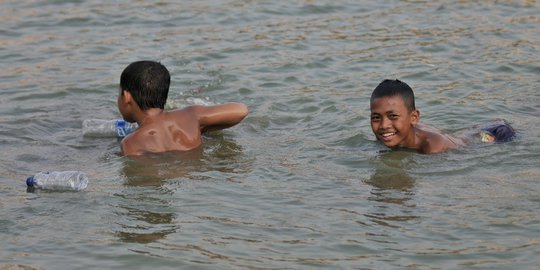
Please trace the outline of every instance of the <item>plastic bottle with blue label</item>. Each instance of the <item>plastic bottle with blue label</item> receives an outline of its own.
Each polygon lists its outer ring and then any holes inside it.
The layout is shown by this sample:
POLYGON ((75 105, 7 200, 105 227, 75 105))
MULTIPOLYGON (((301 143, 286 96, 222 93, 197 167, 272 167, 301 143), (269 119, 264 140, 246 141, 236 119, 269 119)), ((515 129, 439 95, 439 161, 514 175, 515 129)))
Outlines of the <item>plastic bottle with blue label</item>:
POLYGON ((121 119, 113 120, 91 119, 85 119, 82 124, 83 136, 94 137, 115 137, 122 138, 126 136, 133 131, 138 128, 137 123, 130 123, 125 121, 121 119))
POLYGON ((82 190, 86 188, 88 184, 88 178, 85 173, 78 171, 57 171, 55 172, 41 172, 27 178, 26 183, 28 187, 37 188, 47 190, 70 191, 78 191, 82 190))

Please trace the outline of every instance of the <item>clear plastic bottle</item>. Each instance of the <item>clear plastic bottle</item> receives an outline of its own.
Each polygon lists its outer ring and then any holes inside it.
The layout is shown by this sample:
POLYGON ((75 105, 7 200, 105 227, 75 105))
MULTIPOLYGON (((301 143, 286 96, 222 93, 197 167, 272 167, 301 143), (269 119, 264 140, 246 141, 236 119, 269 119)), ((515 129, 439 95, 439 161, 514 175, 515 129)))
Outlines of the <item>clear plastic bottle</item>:
POLYGON ((129 123, 122 119, 114 120, 90 119, 85 119, 82 124, 83 136, 94 137, 117 137, 122 138, 124 137, 138 128, 137 123, 129 123))
POLYGON ((78 191, 82 190, 86 188, 88 184, 88 178, 85 173, 78 171, 59 171, 55 172, 41 172, 27 178, 26 183, 28 187, 32 187, 37 188, 51 190, 65 190, 78 191))

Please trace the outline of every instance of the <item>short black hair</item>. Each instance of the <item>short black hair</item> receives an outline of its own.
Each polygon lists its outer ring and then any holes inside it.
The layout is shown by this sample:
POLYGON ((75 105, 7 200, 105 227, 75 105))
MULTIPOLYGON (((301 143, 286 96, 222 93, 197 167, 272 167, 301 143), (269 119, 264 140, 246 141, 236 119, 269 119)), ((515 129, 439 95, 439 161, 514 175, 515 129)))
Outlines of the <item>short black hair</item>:
POLYGON ((120 82, 121 89, 130 92, 138 106, 143 110, 146 110, 152 108, 159 108, 164 109, 167 98, 170 85, 170 76, 169 72, 165 66, 158 62, 152 61, 138 61, 132 63, 125 68, 121 75, 120 82))
POLYGON ((376 87, 372 93, 370 100, 372 102, 378 98, 385 97, 400 96, 403 100, 405 104, 409 111, 413 111, 416 110, 414 93, 410 86, 404 82, 397 79, 393 80, 385 79, 376 87))

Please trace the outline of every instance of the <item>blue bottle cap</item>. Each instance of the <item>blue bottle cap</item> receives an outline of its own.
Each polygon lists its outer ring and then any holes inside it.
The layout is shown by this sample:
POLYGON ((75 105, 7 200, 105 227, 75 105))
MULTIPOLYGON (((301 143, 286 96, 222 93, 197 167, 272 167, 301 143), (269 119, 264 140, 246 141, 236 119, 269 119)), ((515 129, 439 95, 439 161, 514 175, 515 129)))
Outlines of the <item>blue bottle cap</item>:
POLYGON ((123 120, 120 119, 116 121, 116 129, 117 137, 122 138, 126 136, 127 135, 126 128, 126 122, 123 120))
POLYGON ((34 184, 34 178, 35 177, 31 176, 27 178, 26 181, 27 186, 32 187, 34 184))

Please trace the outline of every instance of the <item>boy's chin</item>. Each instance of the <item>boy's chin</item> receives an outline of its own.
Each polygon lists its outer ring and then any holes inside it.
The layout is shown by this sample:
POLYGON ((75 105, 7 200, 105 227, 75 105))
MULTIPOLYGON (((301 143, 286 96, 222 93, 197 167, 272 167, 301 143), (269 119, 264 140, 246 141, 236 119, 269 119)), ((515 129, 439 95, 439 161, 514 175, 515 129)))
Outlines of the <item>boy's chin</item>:
POLYGON ((396 149, 401 148, 397 145, 393 144, 384 144, 385 146, 391 149, 396 149))
POLYGON ((380 140, 380 142, 381 142, 387 147, 393 149, 397 149, 401 147, 399 143, 397 142, 392 141, 386 142, 387 141, 380 140))
POLYGON ((392 149, 396 149, 401 148, 399 140, 396 140, 394 139, 390 141, 387 141, 382 138, 377 137, 377 140, 387 147, 392 149))

